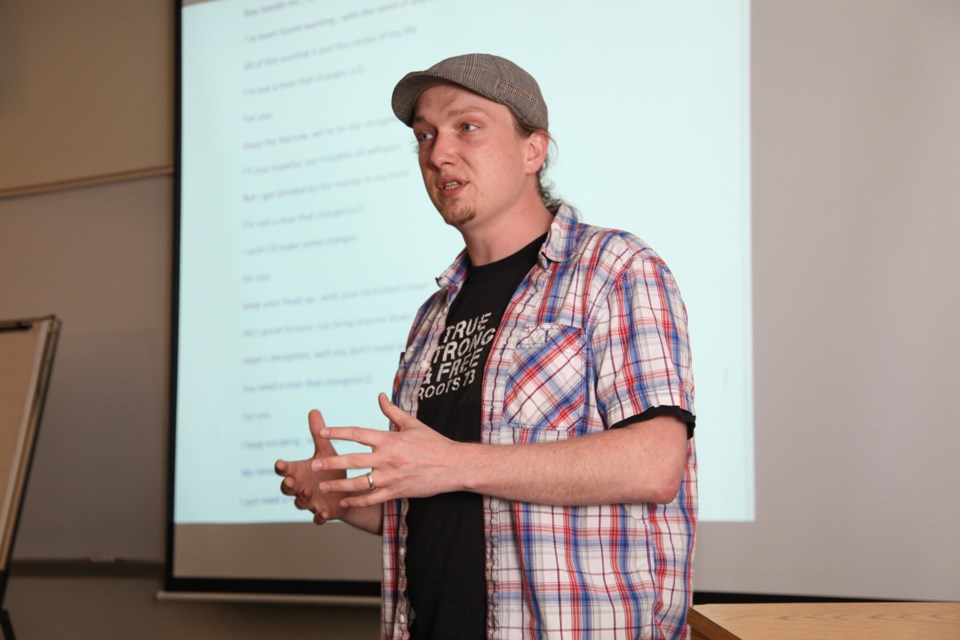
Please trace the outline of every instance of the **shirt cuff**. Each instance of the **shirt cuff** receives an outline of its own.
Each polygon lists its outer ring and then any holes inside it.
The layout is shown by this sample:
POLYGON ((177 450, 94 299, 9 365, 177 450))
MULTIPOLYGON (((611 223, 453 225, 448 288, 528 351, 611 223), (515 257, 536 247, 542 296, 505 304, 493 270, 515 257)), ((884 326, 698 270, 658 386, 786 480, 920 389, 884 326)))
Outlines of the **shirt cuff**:
POLYGON ((696 416, 688 411, 676 406, 657 406, 646 410, 641 413, 620 421, 609 427, 613 429, 621 428, 637 422, 645 421, 660 416, 675 416, 682 420, 687 426, 687 439, 693 438, 696 416))

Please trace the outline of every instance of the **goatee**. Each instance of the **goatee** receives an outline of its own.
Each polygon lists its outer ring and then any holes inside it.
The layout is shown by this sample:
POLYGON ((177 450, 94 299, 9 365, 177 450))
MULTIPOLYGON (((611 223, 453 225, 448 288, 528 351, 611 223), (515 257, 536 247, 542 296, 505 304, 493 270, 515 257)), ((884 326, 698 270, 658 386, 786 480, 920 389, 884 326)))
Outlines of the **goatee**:
POLYGON ((476 210, 469 208, 467 209, 452 210, 446 211, 442 209, 438 209, 446 223, 457 228, 460 228, 474 219, 477 215, 476 210))

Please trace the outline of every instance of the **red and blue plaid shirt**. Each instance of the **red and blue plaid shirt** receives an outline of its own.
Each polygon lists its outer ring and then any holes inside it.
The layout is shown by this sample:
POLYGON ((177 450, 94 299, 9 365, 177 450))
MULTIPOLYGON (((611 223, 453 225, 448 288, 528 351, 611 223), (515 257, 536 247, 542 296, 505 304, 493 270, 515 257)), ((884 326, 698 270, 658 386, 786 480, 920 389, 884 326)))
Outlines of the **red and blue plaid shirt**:
MULTIPOLYGON (((535 266, 515 292, 496 335, 484 373, 482 393, 481 439, 492 446, 557 441, 601 431, 657 407, 673 407, 692 414, 694 393, 685 309, 673 277, 659 256, 631 234, 580 224, 572 208, 560 207, 535 266)), ((487 636, 505 639, 536 638, 686 638, 686 613, 690 603, 693 547, 697 505, 696 460, 692 438, 679 494, 670 505, 648 503, 561 507, 483 497, 488 603, 487 636)), ((437 279, 441 289, 419 309, 395 382, 394 401, 409 414, 417 413, 417 396, 442 333, 449 306, 465 279, 468 263, 464 254, 437 279)), ((383 638, 398 640, 409 638, 410 607, 405 598, 406 499, 384 504, 383 638)))

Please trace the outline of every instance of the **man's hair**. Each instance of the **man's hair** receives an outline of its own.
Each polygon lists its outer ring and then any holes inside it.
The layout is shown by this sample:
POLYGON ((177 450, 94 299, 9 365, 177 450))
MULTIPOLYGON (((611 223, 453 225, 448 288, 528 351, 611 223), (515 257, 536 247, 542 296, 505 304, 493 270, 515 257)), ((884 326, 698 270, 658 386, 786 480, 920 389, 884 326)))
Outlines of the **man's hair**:
POLYGON ((510 111, 515 129, 518 135, 528 137, 534 133, 541 132, 547 136, 548 142, 548 150, 543 164, 537 173, 537 182, 538 192, 546 208, 555 214, 562 203, 561 199, 554 196, 551 191, 553 185, 544 179, 545 174, 548 168, 551 156, 549 146, 555 144, 548 131, 544 129, 533 127, 520 121, 511 109, 510 111))

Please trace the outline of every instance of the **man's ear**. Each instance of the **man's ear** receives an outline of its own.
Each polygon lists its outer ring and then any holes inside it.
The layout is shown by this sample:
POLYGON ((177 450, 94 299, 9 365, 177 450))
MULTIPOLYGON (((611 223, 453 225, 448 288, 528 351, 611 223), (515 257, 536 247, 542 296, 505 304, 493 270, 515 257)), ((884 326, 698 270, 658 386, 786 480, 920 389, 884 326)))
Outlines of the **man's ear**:
POLYGON ((527 155, 526 160, 528 173, 533 174, 537 173, 543 165, 546 160, 550 140, 548 134, 541 129, 530 134, 527 139, 527 155))

